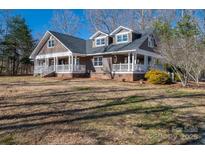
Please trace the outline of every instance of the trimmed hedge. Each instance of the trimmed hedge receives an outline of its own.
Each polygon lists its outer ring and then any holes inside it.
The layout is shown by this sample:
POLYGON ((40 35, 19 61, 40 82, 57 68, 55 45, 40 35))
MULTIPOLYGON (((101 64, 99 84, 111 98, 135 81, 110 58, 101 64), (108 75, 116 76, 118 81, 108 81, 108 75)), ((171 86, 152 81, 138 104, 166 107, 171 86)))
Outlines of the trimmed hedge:
POLYGON ((153 84, 166 84, 171 83, 171 80, 169 74, 163 71, 157 70, 152 70, 148 71, 145 75, 145 77, 148 81, 149 82, 153 84))

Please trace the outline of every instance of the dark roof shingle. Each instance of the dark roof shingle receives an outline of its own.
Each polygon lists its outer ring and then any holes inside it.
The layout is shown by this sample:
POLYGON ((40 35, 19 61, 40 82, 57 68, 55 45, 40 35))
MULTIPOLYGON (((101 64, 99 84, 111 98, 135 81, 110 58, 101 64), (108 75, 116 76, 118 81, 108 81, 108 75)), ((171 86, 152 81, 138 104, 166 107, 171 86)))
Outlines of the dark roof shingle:
POLYGON ((58 33, 60 32, 48 31, 52 34, 62 43, 69 49, 71 50, 71 52, 83 54, 86 54, 86 41, 83 39, 79 38, 66 34, 58 33))
POLYGON ((147 38, 150 33, 145 33, 139 38, 132 41, 132 42, 120 44, 111 44, 107 46, 93 48, 92 45, 92 40, 86 40, 69 35, 60 33, 59 32, 49 31, 51 33, 69 49, 73 52, 75 53, 86 54, 91 54, 102 53, 118 51, 128 50, 132 50, 140 48, 140 47, 147 38))

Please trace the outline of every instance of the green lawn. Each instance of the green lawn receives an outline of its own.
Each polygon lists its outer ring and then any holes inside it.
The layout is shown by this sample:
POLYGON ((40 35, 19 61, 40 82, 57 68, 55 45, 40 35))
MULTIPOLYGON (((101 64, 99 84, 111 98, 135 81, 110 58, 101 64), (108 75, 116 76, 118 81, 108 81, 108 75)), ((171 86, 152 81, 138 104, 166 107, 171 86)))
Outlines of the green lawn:
POLYGON ((62 80, 55 78, 25 77, 0 77, 0 144, 202 144, 202 137, 205 118, 205 89, 180 88, 179 86, 170 85, 164 86, 156 86, 148 84, 141 85, 137 82, 130 83, 128 82, 120 82, 109 80, 98 80, 84 79, 62 80))

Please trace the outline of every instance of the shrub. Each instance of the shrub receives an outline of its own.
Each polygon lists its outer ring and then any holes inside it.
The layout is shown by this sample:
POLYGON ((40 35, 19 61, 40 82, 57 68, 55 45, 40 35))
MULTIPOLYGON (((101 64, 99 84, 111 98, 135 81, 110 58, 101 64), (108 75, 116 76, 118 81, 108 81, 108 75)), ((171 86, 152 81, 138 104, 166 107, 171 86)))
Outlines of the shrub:
POLYGON ((171 83, 171 80, 168 73, 158 70, 152 70, 148 71, 145 75, 145 77, 148 81, 149 82, 153 84, 166 84, 171 83))
POLYGON ((176 82, 180 82, 180 79, 177 74, 174 74, 174 81, 176 82))

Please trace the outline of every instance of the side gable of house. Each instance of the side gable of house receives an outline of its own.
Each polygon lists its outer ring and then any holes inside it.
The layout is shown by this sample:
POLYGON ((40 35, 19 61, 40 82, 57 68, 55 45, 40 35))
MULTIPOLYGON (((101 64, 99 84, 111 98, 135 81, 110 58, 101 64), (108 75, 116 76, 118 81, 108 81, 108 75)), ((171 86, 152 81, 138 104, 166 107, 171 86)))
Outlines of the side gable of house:
POLYGON ((54 41, 54 47, 48 47, 48 43, 50 42, 48 42, 50 38, 48 38, 44 41, 46 42, 43 42, 42 48, 40 49, 38 55, 46 54, 50 53, 65 52, 68 50, 63 46, 61 42, 54 37, 52 38, 54 41))
POLYGON ((33 59, 38 55, 40 55, 59 52, 70 52, 69 50, 61 41, 48 31, 47 31, 42 38, 33 51, 30 56, 31 59, 33 59), (48 46, 48 42, 51 37, 54 41, 54 46, 49 48, 48 46))
POLYGON ((154 49, 148 46, 148 36, 144 41, 139 47, 139 49, 141 49, 152 52, 155 52, 154 49))

